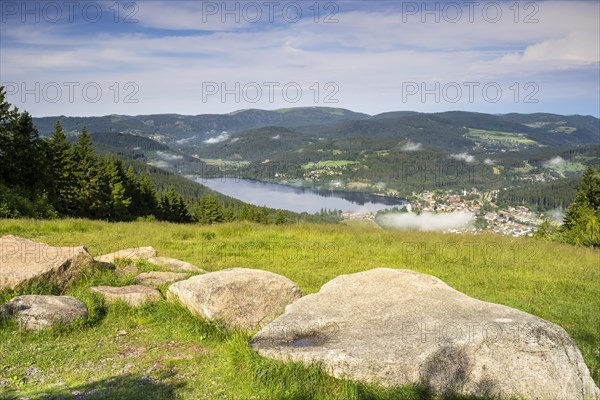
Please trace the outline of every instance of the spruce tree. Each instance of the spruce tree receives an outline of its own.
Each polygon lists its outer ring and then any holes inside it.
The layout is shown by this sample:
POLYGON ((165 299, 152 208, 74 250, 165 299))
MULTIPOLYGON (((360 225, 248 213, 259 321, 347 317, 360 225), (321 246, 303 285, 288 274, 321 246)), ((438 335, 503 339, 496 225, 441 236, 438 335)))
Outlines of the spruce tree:
POLYGON ((215 196, 208 194, 202 196, 199 202, 198 212, 196 217, 199 222, 203 224, 213 224, 222 222, 225 220, 223 210, 221 206, 218 202, 215 196))
POLYGON ((224 212, 224 221, 227 222, 232 222, 236 220, 236 218, 237 220, 236 211, 232 203, 229 203, 227 207, 224 212))
POLYGON ((159 219, 171 222, 184 223, 193 222, 193 219, 188 209, 184 199, 171 187, 169 191, 162 194, 160 204, 159 219))
POLYGON ((284 214, 282 210, 278 210, 275 217, 275 224, 280 225, 282 225, 286 223, 286 219, 284 214))
POLYGON ((99 172, 97 156, 96 158, 90 136, 84 127, 75 145, 71 148, 70 155, 70 162, 74 165, 73 174, 76 190, 75 203, 76 201, 76 215, 83 217, 97 217, 98 211, 102 214, 100 210, 94 209, 100 207, 99 190, 100 182, 98 182, 99 172))
POLYGON ((159 210, 159 206, 157 198, 157 194, 154 185, 148 176, 144 174, 140 176, 139 181, 139 200, 135 207, 136 215, 143 216, 150 216, 152 215, 156 217, 159 210))
POLYGON ((0 183, 9 184, 9 174, 13 167, 11 158, 12 128, 19 115, 18 109, 14 106, 11 110, 11 105, 5 99, 5 90, 3 86, 0 86, 0 183))
POLYGON ((130 220, 129 206, 131 205, 131 198, 126 191, 127 179, 122 163, 114 157, 110 157, 102 160, 100 171, 98 178, 98 190, 96 194, 94 208, 97 214, 96 217, 101 218, 105 218, 115 221, 130 220))
POLYGON ((74 211, 76 195, 74 177, 74 168, 70 154, 71 145, 70 145, 59 121, 57 121, 54 127, 54 131, 48 142, 48 159, 50 171, 52 187, 50 191, 50 199, 59 213, 66 215, 72 215, 74 211))
POLYGON ((47 187, 48 180, 46 176, 45 154, 42 143, 29 113, 26 112, 18 114, 11 122, 6 129, 6 136, 3 144, 4 148, 2 152, 3 175, 2 180, 7 186, 19 188, 23 192, 27 193, 32 199, 36 193, 42 193, 47 187))

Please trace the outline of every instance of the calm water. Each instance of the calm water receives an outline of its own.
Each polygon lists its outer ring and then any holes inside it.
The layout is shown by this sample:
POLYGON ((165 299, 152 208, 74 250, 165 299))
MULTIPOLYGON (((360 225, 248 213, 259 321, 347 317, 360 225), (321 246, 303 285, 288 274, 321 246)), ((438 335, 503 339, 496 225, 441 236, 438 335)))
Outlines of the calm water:
POLYGON ((405 204, 403 200, 398 198, 378 196, 362 193, 334 191, 330 190, 299 188, 255 181, 231 178, 224 179, 216 178, 214 179, 198 179, 197 182, 225 195, 256 205, 279 209, 284 209, 296 212, 316 213, 323 209, 339 210, 353 212, 375 212, 379 210, 405 204))

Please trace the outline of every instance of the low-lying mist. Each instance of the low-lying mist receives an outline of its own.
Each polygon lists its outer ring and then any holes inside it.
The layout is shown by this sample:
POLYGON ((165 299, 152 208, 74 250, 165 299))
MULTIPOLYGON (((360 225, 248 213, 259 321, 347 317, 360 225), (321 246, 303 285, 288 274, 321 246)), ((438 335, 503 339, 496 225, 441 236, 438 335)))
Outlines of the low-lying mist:
POLYGON ((473 225, 475 217, 473 213, 462 212, 444 213, 439 213, 435 214, 426 212, 419 215, 411 213, 398 213, 379 215, 375 221, 381 226, 385 228, 404 230, 435 231, 444 231, 452 229, 458 229, 467 228, 473 225))

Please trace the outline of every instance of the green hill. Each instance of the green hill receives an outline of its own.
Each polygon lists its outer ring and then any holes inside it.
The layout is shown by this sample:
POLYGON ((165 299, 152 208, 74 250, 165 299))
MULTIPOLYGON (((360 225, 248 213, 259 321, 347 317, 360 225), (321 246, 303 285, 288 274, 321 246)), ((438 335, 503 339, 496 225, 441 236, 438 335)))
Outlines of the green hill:
MULTIPOLYGON (((301 224, 282 227, 240 223, 205 226, 151 222, 115 223, 81 220, 36 221, 24 220, 0 220, 0 235, 16 234, 55 245, 87 245, 92 255, 108 253, 125 247, 154 246, 161 255, 188 261, 212 272, 233 267, 258 268, 278 273, 297 283, 305 295, 318 291, 321 286, 337 276, 381 267, 409 269, 437 276, 452 287, 475 298, 516 308, 555 323, 564 328, 577 344, 596 383, 600 383, 599 333, 600 305, 598 251, 563 244, 487 234, 469 235, 387 231, 362 227, 301 224)), ((86 302, 90 311, 90 319, 72 327, 35 334, 23 334, 9 324, 0 325, 0 398, 72 398, 87 393, 94 398, 141 400, 214 398, 263 399, 397 399, 450 400, 458 397, 434 397, 423 388, 413 387, 385 389, 331 378, 318 368, 266 360, 248 349, 249 334, 227 330, 193 316, 182 308, 165 300, 145 307, 131 308, 122 304, 106 305, 87 288, 91 285, 124 285, 133 283, 133 277, 118 277, 110 270, 89 275, 66 290, 65 294, 72 295, 86 302)), ((156 266, 138 260, 136 264, 143 271, 158 270, 156 266)), ((47 293, 51 288, 33 287, 27 293, 47 293)), ((16 293, 1 293, 1 304, 16 293)), ((166 285, 159 288, 165 294, 166 285)))

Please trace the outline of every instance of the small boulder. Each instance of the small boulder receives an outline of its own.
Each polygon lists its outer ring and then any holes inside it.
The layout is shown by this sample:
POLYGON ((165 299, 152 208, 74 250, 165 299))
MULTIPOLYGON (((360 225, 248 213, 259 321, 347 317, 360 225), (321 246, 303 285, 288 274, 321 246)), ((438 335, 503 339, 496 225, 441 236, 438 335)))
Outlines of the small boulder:
POLYGON ((95 261, 106 263, 113 263, 117 259, 127 259, 131 260, 144 259, 146 260, 157 255, 157 251, 152 247, 139 247, 137 248, 131 248, 117 251, 112 253, 99 256, 95 257, 95 261))
POLYGON ((325 284, 318 293, 306 296, 287 307, 284 314, 262 329, 252 340, 252 347, 262 355, 273 359, 298 361, 307 364, 318 363, 333 376, 391 387, 422 383, 436 394, 459 394, 506 399, 513 398, 556 400, 590 400, 600 398, 598 390, 575 343, 561 327, 533 315, 505 306, 477 300, 453 289, 437 278, 407 270, 381 268, 353 274, 340 276, 325 284))
POLYGON ((78 277, 82 271, 93 265, 94 260, 84 247, 56 247, 11 235, 0 237, 0 290, 7 289, 14 289, 35 281, 46 281, 63 289, 70 281, 78 277))
POLYGON ((166 257, 152 257, 147 259, 147 261, 158 266, 163 267, 172 271, 200 272, 207 272, 190 263, 180 260, 172 258, 166 257))
POLYGON ((131 266, 126 266, 122 268, 117 268, 115 271, 116 274, 122 276, 129 276, 138 275, 139 273, 139 269, 135 266, 133 266, 129 265, 131 266))
POLYGON ((129 286, 116 287, 106 286, 100 286, 90 287, 90 289, 103 295, 105 299, 108 303, 113 303, 118 301, 122 301, 131 306, 139 306, 148 303, 158 302, 162 297, 160 291, 154 288, 140 285, 131 285, 129 286))
POLYGON ((152 272, 143 273, 139 274, 136 278, 136 283, 143 285, 158 285, 167 283, 171 283, 179 281, 186 279, 190 275, 185 273, 165 272, 152 271, 152 272))
POLYGON ((267 324, 283 312, 286 306, 300 298, 302 294, 297 285, 285 277, 266 271, 241 268, 233 268, 192 277, 184 281, 177 282, 170 286, 167 292, 167 298, 178 301, 193 313, 209 321, 217 320, 229 327, 252 330, 259 328, 267 324))
POLYGON ((29 295, 23 295, 14 298, 0 307, 0 316, 10 318, 14 318, 23 329, 31 331, 35 331, 49 328, 56 324, 68 324, 80 317, 85 318, 89 314, 85 303, 73 297, 69 296, 29 295))

